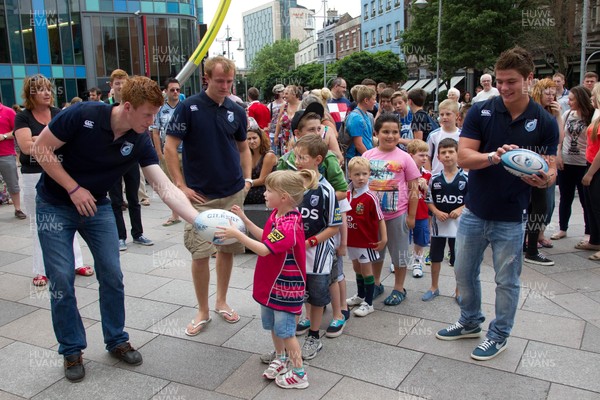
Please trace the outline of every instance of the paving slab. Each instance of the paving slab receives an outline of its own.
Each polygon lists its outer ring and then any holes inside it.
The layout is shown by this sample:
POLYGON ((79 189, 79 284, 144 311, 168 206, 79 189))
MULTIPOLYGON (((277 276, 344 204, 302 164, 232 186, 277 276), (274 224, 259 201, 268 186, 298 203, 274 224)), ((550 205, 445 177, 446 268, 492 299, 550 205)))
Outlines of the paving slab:
MULTIPOLYGON (((29 245, 28 241, 22 239, 21 237, 13 235, 0 235, 0 243, 2 243, 2 250, 5 252, 13 252, 18 253, 18 250, 29 245)), ((27 222, 23 222, 28 225, 25 228, 24 233, 27 233, 27 236, 31 237, 31 232, 29 231, 29 227, 27 222)), ((11 232, 14 230, 11 226, 11 232)))
MULTIPOLYGON (((0 270, 5 271, 4 267, 28 258, 29 257, 23 254, 13 253, 8 251, 0 251, 0 270)), ((4 249, 4 245, 2 248, 4 249)))
POLYGON ((83 381, 75 384, 63 379, 35 396, 33 400, 89 399, 96 398, 106 400, 120 400, 125 399, 138 400, 146 400, 166 386, 168 382, 162 379, 134 372, 112 367, 91 361, 85 365, 86 375, 83 381))
MULTIPOLYGON (((152 276, 148 274, 141 274, 123 270, 123 279, 125 294, 132 297, 141 297, 157 289, 171 281, 171 278, 152 276)), ((97 291, 99 285, 97 282, 87 287, 97 291)))
POLYGON ((600 400, 600 393, 596 393, 583 390, 567 386, 552 383, 549 394, 546 400, 563 400, 567 399, 588 400, 600 400))
POLYGON ((179 280, 174 279, 153 291, 145 295, 144 298, 147 299, 184 306, 193 307, 198 304, 193 283, 189 281, 179 280))
POLYGON ((0 400, 21 400, 25 398, 23 397, 17 396, 3 391, 0 391, 0 400))
POLYGON ((585 321, 537 313, 523 310, 519 310, 516 314, 515 321, 511 335, 523 338, 575 348, 580 347, 585 327, 585 321))
POLYGON ((309 387, 302 390, 287 390, 279 388, 273 381, 253 399, 257 400, 267 400, 283 398, 291 400, 307 400, 320 399, 333 387, 341 380, 341 376, 326 370, 315 368, 309 366, 305 369, 309 380, 309 387))
MULTIPOLYGON (((252 297, 251 292, 241 289, 229 288, 227 294, 227 302, 229 306, 236 310, 239 315, 251 318, 260 318, 260 306, 252 297)), ((212 307, 216 300, 216 293, 209 296, 209 303, 212 307)))
MULTIPOLYGON (((254 274, 254 269, 241 267, 233 267, 229 287, 231 288, 246 289, 253 284, 254 274)), ((216 269, 212 269, 210 273, 211 282, 217 283, 217 278, 216 269)), ((253 259, 250 261, 256 264, 256 260, 253 259)))
POLYGON ((322 399, 325 400, 336 400, 340 399, 349 400, 379 399, 384 400, 417 400, 420 398, 406 393, 400 392, 396 390, 386 388, 363 381, 347 377, 343 377, 322 399))
POLYGON ((269 331, 264 330, 260 319, 254 319, 241 329, 221 346, 223 347, 241 350, 248 352, 261 354, 273 351, 273 345, 271 336, 269 331))
POLYGON ((11 301, 1 300, 0 298, 0 310, 3 310, 0 314, 0 327, 15 320, 36 310, 36 308, 15 302, 11 301))
POLYGON ((577 350, 554 345, 530 341, 524 353, 519 367, 517 373, 524 375, 541 379, 548 381, 576 387, 591 391, 600 392, 600 354, 577 350))
POLYGON ((573 314, 585 320, 591 320, 598 319, 599 315, 598 308, 598 303, 581 293, 573 293, 567 294, 557 295, 551 300, 563 308, 569 311, 573 314))
POLYGON ((552 255, 552 260, 555 261, 555 265, 551 266, 543 266, 531 264, 528 265, 530 268, 547 275, 565 272, 587 270, 597 268, 598 264, 596 262, 586 259, 592 252, 578 251, 573 250, 572 252, 552 255))
MULTIPOLYGON (((125 326, 143 330, 145 330, 159 320, 179 309, 180 306, 128 296, 125 296, 125 303, 126 317, 125 326)), ((100 317, 99 302, 95 302, 79 310, 81 315, 87 318, 99 321, 100 317)))
POLYGON ((581 346, 581 350, 589 351, 597 353, 600 353, 600 328, 587 322, 581 346))
POLYGON ((163 263, 158 267, 149 272, 148 275, 157 276, 168 278, 181 280, 192 281, 191 266, 191 261, 177 260, 173 260, 167 263, 163 263))
POLYGON ((560 282, 553 279, 553 274, 544 274, 537 271, 524 265, 522 271, 520 278, 522 287, 541 293, 545 296, 550 298, 558 294, 573 293, 574 289, 560 282))
POLYGON ((1 348, 5 347, 14 342, 14 340, 0 336, 0 348, 1 348))
POLYGON ((153 376, 175 382, 209 390, 215 389, 248 359, 249 353, 204 344, 165 336, 160 336, 144 346, 144 363, 138 367, 134 367, 119 363, 119 367, 129 369, 142 374, 153 376))
POLYGON ((36 346, 18 342, 14 342, 0 350, 0 357, 3 361, 0 364, 0 390, 16 395, 28 398, 32 397, 64 377, 63 366, 63 358, 53 351, 36 346))
POLYGON ((468 399, 504 400, 508 399, 515 400, 545 400, 547 396, 550 386, 549 382, 513 374, 486 367, 484 363, 474 365, 432 355, 425 355, 397 389, 410 393, 415 393, 422 397, 429 399, 451 399, 455 398, 468 399))
MULTIPOLYGON (((131 252, 128 250, 120 253, 120 263, 122 270, 138 273, 144 274, 156 268, 153 264, 151 255, 152 253, 152 249, 148 250, 149 254, 142 254, 131 252)), ((134 245, 128 242, 128 246, 131 244, 132 247, 134 245)), ((144 247, 147 249, 150 247, 144 247)))
POLYGON ((10 273, 5 273, 0 280, 0 299, 8 300, 13 301, 17 301, 23 298, 29 291, 32 284, 32 278, 30 277, 23 276, 10 273))
POLYGON ((191 320, 197 314, 197 308, 183 307, 162 319, 158 320, 146 330, 152 333, 179 338, 192 341, 220 346, 253 320, 251 318, 241 317, 238 323, 232 324, 226 322, 214 312, 211 312, 211 321, 200 334, 192 337, 185 335, 184 331, 191 320))
POLYGON ((548 298, 543 293, 532 290, 528 293, 525 303, 522 305, 521 310, 524 310, 542 314, 552 315, 556 316, 577 319, 581 319, 552 301, 556 294, 550 294, 548 298))
POLYGON ((418 317, 406 316, 385 311, 378 310, 364 318, 352 316, 344 329, 344 335, 349 335, 390 345, 397 345, 400 341, 420 320, 418 317))
MULTIPOLYGON (((49 291, 50 284, 44 287, 36 287, 32 285, 30 286, 29 295, 19 300, 19 303, 27 304, 33 306, 49 310, 51 309, 51 295, 49 291)), ((98 291, 87 287, 83 287, 75 286, 75 293, 77 301, 77 307, 80 309, 98 300, 98 291)))
POLYGON ((600 291, 595 291, 593 292, 588 292, 584 293, 586 296, 599 303, 600 303, 600 291))
POLYGON ((215 389, 217 392, 245 399, 252 399, 272 382, 262 377, 262 373, 268 366, 260 361, 260 356, 255 354, 251 356, 222 383, 219 387, 215 389))
POLYGON ((316 357, 310 361, 310 365, 342 375, 364 380, 382 386, 390 388, 396 388, 423 355, 414 351, 387 345, 349 336, 343 335, 335 339, 322 338, 323 348, 316 357), (381 368, 382 365, 394 365, 394 368, 381 368))
POLYGON ((565 272, 549 275, 555 280, 570 287, 579 292, 587 292, 600 290, 600 275, 595 273, 591 270, 583 270, 576 273, 569 272, 565 272))
POLYGON ((420 294, 413 292, 407 292, 407 297, 399 306, 385 306, 383 302, 385 298, 392 291, 386 287, 386 292, 379 298, 374 301, 374 307, 379 310, 402 315, 428 319, 446 323, 452 323, 456 321, 460 315, 460 308, 453 297, 441 296, 429 302, 423 302, 420 294))
POLYGON ((226 395, 186 385, 175 383, 172 382, 153 397, 151 400, 191 400, 195 399, 210 400, 235 400, 240 398, 226 395))

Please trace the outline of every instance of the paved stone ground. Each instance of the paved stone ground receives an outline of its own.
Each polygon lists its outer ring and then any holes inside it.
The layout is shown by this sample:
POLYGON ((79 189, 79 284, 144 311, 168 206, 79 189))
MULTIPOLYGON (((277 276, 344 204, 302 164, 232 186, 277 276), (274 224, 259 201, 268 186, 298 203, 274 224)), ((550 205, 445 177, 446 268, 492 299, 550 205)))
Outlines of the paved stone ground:
MULTIPOLYGON (((57 399, 70 398, 186 400, 197 399, 271 399, 283 396, 292 399, 444 399, 463 398, 508 399, 600 399, 600 265, 586 258, 592 253, 573 249, 583 232, 581 210, 576 203, 568 238, 555 242, 555 248, 546 252, 557 262, 554 267, 523 266, 522 291, 513 334, 508 349, 495 359, 485 362, 472 361, 468 355, 479 341, 442 342, 434 338, 435 331, 456 320, 460 312, 452 297, 454 285, 453 270, 444 264, 441 281, 441 296, 427 304, 419 299, 430 284, 428 271, 423 279, 407 278, 408 298, 398 307, 388 307, 376 300, 377 312, 363 319, 351 318, 342 336, 336 339, 323 338, 324 348, 308 367, 310 387, 303 391, 283 391, 260 376, 265 367, 259 360, 259 354, 271 350, 270 337, 261 327, 258 305, 251 298, 255 255, 236 256, 228 302, 243 316, 238 324, 228 324, 216 316, 205 332, 193 338, 185 337, 183 329, 195 313, 196 303, 191 279, 189 254, 182 245, 183 224, 167 228, 160 226, 169 214, 165 205, 153 195, 151 206, 142 208, 145 234, 156 242, 151 248, 129 243, 129 249, 121 255, 126 294, 127 327, 133 344, 141 350, 145 361, 140 367, 129 367, 108 356, 104 350, 99 319, 97 284, 95 277, 76 277, 78 303, 87 331, 88 347, 85 352, 87 376, 82 383, 73 384, 65 380, 50 317, 48 292, 32 286, 31 259, 32 247, 29 220, 15 220, 12 206, 0 206, 0 395, 0 399, 57 399)), ((490 255, 486 254, 481 274, 484 307, 489 322, 494 316, 494 286, 490 255)), ((348 275, 349 294, 356 290, 352 274, 348 275)), ((392 286, 394 278, 386 271, 385 288, 392 286)), ((92 263, 89 249, 84 247, 84 261, 92 263)), ((322 328, 331 320, 327 313, 322 328)), ((211 284, 211 297, 216 289, 211 284)), ((552 224, 549 234, 557 228, 552 224)))

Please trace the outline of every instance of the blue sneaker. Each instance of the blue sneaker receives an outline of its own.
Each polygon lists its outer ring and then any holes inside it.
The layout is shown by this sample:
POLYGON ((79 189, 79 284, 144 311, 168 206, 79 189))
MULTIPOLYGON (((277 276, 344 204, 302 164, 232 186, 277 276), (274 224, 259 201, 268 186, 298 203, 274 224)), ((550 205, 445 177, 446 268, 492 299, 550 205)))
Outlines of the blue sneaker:
POLYGON ((424 260, 425 265, 430 266, 431 266, 431 263, 430 254, 428 251, 425 257, 425 262, 424 260))
POLYGON ((507 345, 507 339, 501 342, 498 342, 487 338, 477 346, 471 354, 471 358, 481 361, 492 359, 506 349, 507 345))
POLYGON ((429 301, 438 296, 439 296, 439 289, 437 289, 434 291, 428 290, 422 297, 422 301, 429 301))
POLYGON ((381 285, 375 285, 374 287, 373 300, 380 296, 384 293, 384 288, 383 284, 379 284, 381 285))
POLYGON ((296 329, 296 336, 300 336, 306 333, 310 328, 310 320, 306 318, 302 318, 298 323, 296 329))
POLYGON ((326 330, 326 332, 325 336, 329 338, 335 338, 341 335, 343 331, 345 324, 346 320, 344 319, 333 319, 326 330))
POLYGON ((119 239, 119 251, 126 251, 127 249, 127 245, 125 240, 123 239, 119 239))
POLYGON ((480 337, 482 329, 479 326, 468 328, 464 326, 459 322, 458 322, 446 328, 441 330, 436 333, 436 338, 443 340, 454 340, 468 338, 475 338, 480 337))
POLYGON ((134 243, 139 244, 145 246, 151 246, 155 243, 149 239, 142 235, 137 238, 134 238, 133 241, 134 243))

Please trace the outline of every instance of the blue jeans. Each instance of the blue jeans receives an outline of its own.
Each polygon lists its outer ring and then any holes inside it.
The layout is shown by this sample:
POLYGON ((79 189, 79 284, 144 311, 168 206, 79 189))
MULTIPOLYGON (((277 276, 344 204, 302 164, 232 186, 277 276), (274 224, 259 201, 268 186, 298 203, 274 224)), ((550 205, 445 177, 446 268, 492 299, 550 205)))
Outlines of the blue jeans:
POLYGON ((120 266, 117 231, 113 212, 110 204, 98 205, 96 214, 92 217, 81 217, 73 205, 53 205, 36 196, 36 215, 38 223, 38 233, 49 283, 48 287, 51 300, 51 311, 54 330, 59 346, 59 354, 66 355, 77 354, 87 346, 85 330, 77 306, 74 284, 75 279, 74 260, 72 246, 74 234, 78 231, 89 247, 94 259, 94 267, 99 286, 101 321, 106 349, 110 351, 118 345, 129 340, 129 336, 124 330, 125 317, 123 277, 120 266))
POLYGON ((485 249, 491 244, 493 256, 493 265, 495 272, 496 291, 495 312, 496 318, 490 323, 487 337, 492 340, 503 341, 509 336, 513 326, 519 298, 520 288, 520 275, 522 267, 522 245, 527 217, 524 213, 522 222, 489 221, 481 219, 465 208, 460 219, 456 240, 456 252, 455 273, 458 288, 462 297, 460 323, 465 326, 471 327, 480 325, 485 319, 481 309, 481 298, 480 269, 485 249))

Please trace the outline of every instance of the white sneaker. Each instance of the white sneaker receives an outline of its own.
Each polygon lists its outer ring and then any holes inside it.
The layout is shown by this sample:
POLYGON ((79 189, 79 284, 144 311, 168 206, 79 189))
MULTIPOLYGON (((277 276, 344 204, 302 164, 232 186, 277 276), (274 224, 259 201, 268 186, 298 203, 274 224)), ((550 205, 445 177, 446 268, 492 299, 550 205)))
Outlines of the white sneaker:
POLYGON ((346 302, 348 306, 354 306, 361 305, 364 301, 365 299, 358 296, 359 295, 355 295, 350 298, 347 299, 346 302))
POLYGON ((358 317, 364 317, 374 312, 375 310, 373 306, 365 302, 361 303, 360 307, 354 310, 353 309, 353 314, 358 317))
POLYGON ((412 274, 414 278, 421 278, 423 275, 423 268, 421 264, 419 263, 415 263, 417 264, 413 264, 412 269, 412 274))
POLYGON ((395 272, 394 264, 392 262, 389 267, 390 268, 390 272, 392 273, 396 273, 395 272))

